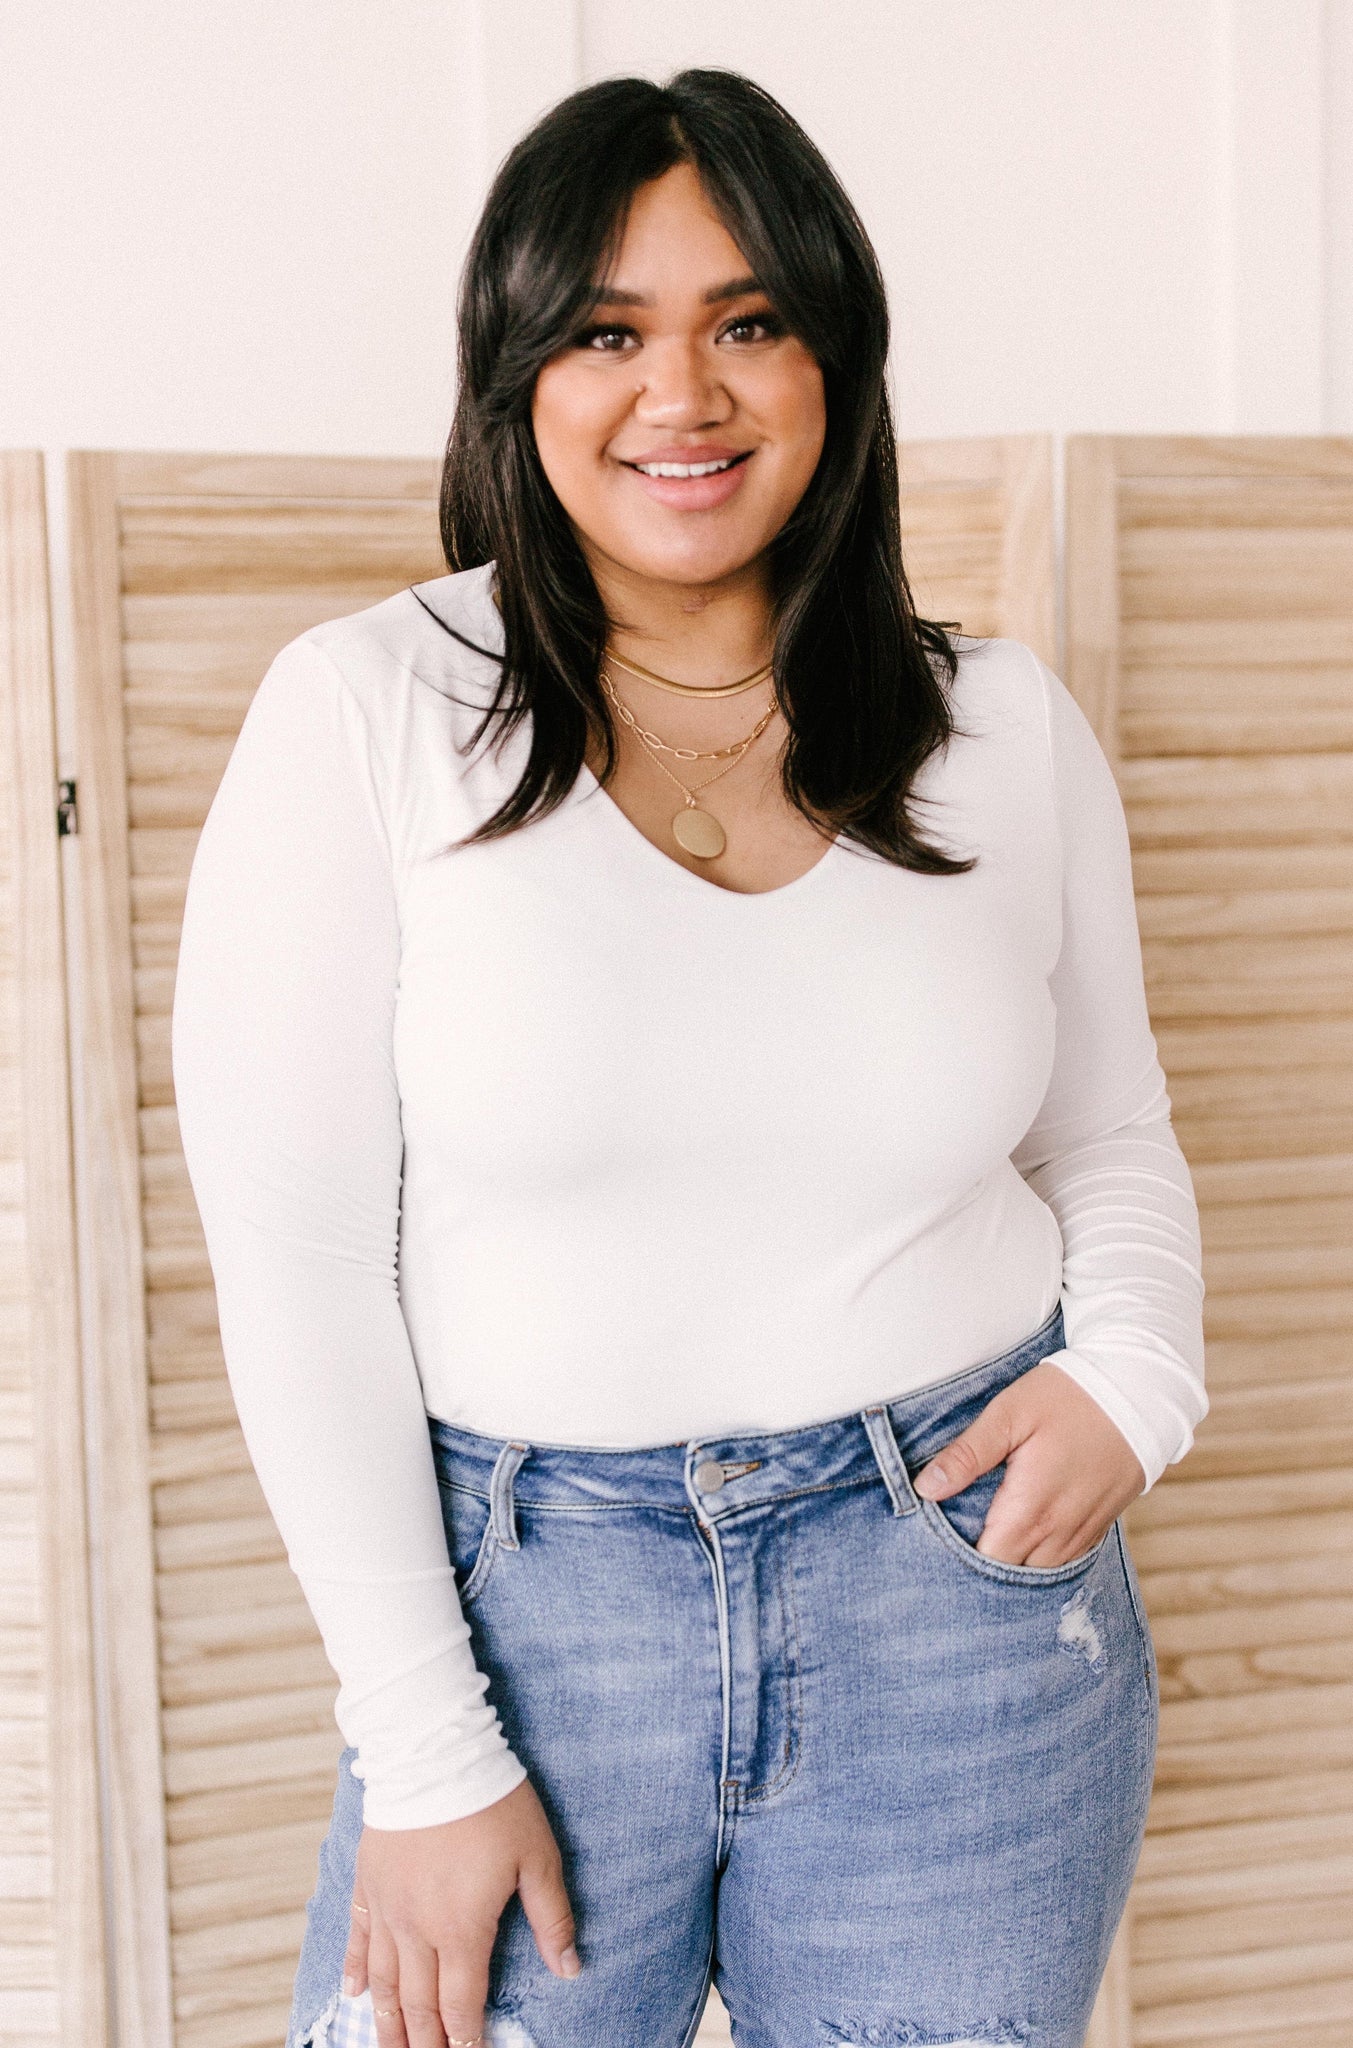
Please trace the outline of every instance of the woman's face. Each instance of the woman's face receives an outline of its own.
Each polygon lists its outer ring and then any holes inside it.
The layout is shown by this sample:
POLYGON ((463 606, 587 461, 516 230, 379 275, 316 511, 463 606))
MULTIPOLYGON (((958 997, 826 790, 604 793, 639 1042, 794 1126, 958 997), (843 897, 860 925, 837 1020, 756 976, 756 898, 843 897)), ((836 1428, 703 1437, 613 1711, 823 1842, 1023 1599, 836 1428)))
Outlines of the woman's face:
POLYGON ((736 244, 709 205, 693 167, 683 163, 636 191, 619 251, 585 331, 540 370, 533 399, 533 424, 542 466, 595 568, 610 565, 634 578, 687 586, 713 585, 758 562, 797 505, 814 473, 825 438, 825 401, 820 366, 801 341, 786 332, 736 244))

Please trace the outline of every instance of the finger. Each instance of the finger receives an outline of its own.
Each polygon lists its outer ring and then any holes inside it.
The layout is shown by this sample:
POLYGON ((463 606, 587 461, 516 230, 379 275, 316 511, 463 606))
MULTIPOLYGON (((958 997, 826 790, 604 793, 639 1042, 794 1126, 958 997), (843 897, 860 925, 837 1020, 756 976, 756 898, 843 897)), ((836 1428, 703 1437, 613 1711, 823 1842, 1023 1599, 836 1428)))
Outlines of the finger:
POLYGON ((965 1488, 1007 1458, 1013 1446, 1012 1416, 1009 1406, 998 1395, 986 1406, 969 1427, 949 1443, 920 1470, 913 1482, 916 1491, 923 1499, 939 1500, 965 1488))
POLYGON ((378 2048, 409 2048, 400 2008, 398 1958, 394 1941, 382 1924, 378 1923, 372 1929, 368 1949, 368 1984, 374 2013, 378 2048))
POLYGON ((437 1952, 425 1944, 405 1941, 400 1945, 397 1969, 398 1995, 397 2002, 404 2035, 409 2048, 443 2048, 444 2039, 439 2004, 439 1966, 437 1952))
POLYGON ((1097 1502, 1092 1509, 1070 1489, 1050 1483, 1046 1477, 1035 1486, 1015 1456, 993 1498, 975 1547, 982 1554, 1002 1562, 1047 1568, 1067 1562, 1088 1550, 1104 1526, 1097 1502))
POLYGON ((1053 1568, 1083 1556, 1097 1545, 1112 1526, 1112 1518, 1105 1520, 1102 1515, 1096 1515, 1034 1542, 1022 1561, 1034 1567, 1053 1568))
POLYGON ((1043 1513, 1012 1500, 1003 1504, 1001 1512, 997 1513, 997 1504, 1005 1487, 1004 1482, 992 1502, 975 1546, 979 1553, 1000 1562, 1022 1565, 1043 1561, 1036 1553, 1049 1553, 1063 1540, 1051 1506, 1043 1513))
POLYGON ((367 1988, 367 1963, 370 1935, 371 1918, 360 1879, 356 1879, 354 1885, 350 1916, 349 1938, 343 1966, 343 1991, 346 1996, 357 1997, 367 1988))
POLYGON ((553 1974, 567 1978, 576 1977, 583 1968, 575 1946, 575 1922, 563 1879, 562 1864, 558 1858, 521 1870, 518 1893, 541 1958, 553 1974))
MULTIPOLYGON (((447 2042, 456 2048, 479 2048, 484 2032, 485 2009, 488 1991, 488 1966, 492 1943, 492 1938, 477 1952, 441 1952, 438 1959, 438 1993, 441 2025, 447 2042)), ((421 2044, 411 2036, 412 2048, 421 2048, 421 2044)))

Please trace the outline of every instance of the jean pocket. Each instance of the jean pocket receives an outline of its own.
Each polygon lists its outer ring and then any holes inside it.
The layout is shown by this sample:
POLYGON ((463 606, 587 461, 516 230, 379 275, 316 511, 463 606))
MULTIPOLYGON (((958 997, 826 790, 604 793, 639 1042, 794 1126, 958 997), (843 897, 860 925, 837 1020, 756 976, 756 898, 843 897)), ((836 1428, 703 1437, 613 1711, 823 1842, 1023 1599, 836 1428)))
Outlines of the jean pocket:
POLYGON ((499 1549, 492 1525, 491 1506, 488 1497, 456 1485, 440 1476, 438 1481, 449 1556, 454 1570, 462 1608, 472 1605, 483 1590, 499 1549))
POLYGON ((1003 1463, 942 1502, 921 1501, 925 1525, 940 1538, 953 1555, 982 1576, 999 1582, 1019 1584, 1060 1584, 1091 1569, 1111 1532, 1107 1531, 1089 1550, 1057 1566, 1034 1566, 1009 1563, 985 1555, 976 1548, 992 1501, 1006 1471, 1003 1463))

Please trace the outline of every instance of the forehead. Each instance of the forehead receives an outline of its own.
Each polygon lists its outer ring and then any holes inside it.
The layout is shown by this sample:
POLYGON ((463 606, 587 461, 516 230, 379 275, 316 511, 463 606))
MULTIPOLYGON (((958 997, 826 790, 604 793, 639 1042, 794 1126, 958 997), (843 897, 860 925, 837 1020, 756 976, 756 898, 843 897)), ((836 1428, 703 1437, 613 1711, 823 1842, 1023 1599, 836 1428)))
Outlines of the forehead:
POLYGON ((749 262, 709 201, 692 165, 683 163, 636 189, 613 262, 599 288, 604 299, 618 294, 631 303, 650 300, 664 293, 693 291, 703 298, 712 288, 740 283, 745 291, 756 288, 749 262))

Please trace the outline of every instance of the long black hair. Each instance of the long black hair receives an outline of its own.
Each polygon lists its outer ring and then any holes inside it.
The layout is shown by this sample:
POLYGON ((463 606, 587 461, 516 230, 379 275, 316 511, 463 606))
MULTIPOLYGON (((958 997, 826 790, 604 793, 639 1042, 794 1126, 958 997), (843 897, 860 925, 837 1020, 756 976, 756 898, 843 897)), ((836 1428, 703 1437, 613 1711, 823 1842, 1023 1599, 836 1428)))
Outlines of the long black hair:
POLYGON ((824 378, 827 433, 818 466, 804 496, 771 546, 775 690, 789 730, 781 767, 785 794, 810 820, 907 868, 941 875, 971 867, 921 838, 910 812, 912 783, 922 765, 955 731, 948 697, 958 666, 947 628, 917 618, 902 562, 895 439, 885 380, 889 332, 885 289, 876 256, 853 206, 824 157, 781 105, 750 80, 726 70, 696 69, 661 86, 640 78, 615 78, 577 91, 552 108, 512 150, 494 180, 467 258, 459 304, 459 395, 442 474, 441 524, 446 560, 454 571, 492 562, 506 639, 495 693, 472 743, 496 720, 500 739, 529 717, 530 749, 520 781, 498 810, 461 844, 499 836, 556 807, 576 784, 590 732, 604 748, 603 784, 616 766, 615 737, 598 679, 609 624, 586 558, 539 461, 530 413, 539 370, 581 331, 619 245, 633 193, 680 162, 688 162, 779 316, 814 355, 824 378))

